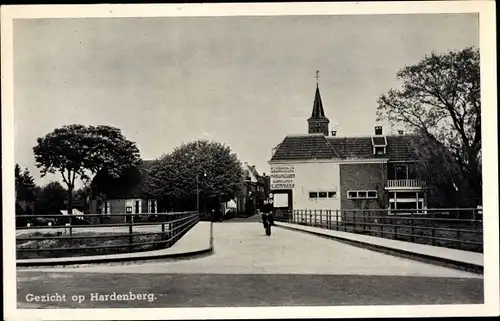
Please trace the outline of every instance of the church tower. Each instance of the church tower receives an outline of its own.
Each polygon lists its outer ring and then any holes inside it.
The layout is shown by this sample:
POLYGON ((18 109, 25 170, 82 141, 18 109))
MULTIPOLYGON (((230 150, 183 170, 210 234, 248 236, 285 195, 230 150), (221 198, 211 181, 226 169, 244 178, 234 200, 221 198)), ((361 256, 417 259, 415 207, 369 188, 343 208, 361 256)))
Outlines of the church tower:
POLYGON ((308 122, 309 134, 319 133, 323 133, 323 135, 328 136, 329 132, 329 119, 325 115, 319 89, 319 71, 316 71, 317 86, 314 100, 312 113, 311 117, 307 120, 308 122))

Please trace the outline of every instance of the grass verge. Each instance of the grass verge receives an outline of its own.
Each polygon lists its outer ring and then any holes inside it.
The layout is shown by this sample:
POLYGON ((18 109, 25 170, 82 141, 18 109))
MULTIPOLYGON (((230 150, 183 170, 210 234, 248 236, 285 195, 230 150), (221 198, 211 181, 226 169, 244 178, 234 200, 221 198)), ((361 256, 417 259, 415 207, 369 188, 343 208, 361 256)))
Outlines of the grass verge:
POLYGON ((166 234, 159 234, 137 235, 138 231, 130 236, 123 233, 113 233, 81 232, 72 234, 72 239, 62 238, 53 238, 67 236, 69 235, 62 232, 37 232, 29 234, 24 234, 17 237, 25 240, 16 240, 17 259, 53 258, 60 257, 74 257, 125 253, 145 251, 161 249, 166 247, 166 243, 162 243, 142 245, 133 245, 135 244, 166 240, 166 234), (107 248, 91 248, 98 246, 115 246, 107 248), (92 236, 100 236, 96 238, 92 238, 92 236), (38 239, 43 237, 45 239, 38 239))

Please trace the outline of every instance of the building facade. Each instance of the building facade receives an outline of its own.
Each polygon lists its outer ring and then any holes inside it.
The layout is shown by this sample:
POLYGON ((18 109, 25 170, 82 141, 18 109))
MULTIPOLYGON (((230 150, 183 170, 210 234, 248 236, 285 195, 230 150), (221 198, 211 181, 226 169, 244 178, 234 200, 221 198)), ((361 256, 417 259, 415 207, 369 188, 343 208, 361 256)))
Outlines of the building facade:
POLYGON ((273 151, 272 157, 269 162, 271 169, 271 192, 274 196, 274 205, 275 209, 298 210, 338 210, 361 209, 426 209, 425 183, 418 179, 416 168, 417 160, 414 147, 419 137, 411 135, 384 135, 382 126, 375 126, 373 135, 358 137, 338 137, 335 131, 329 132, 329 121, 324 112, 319 88, 317 85, 311 118, 307 119, 309 133, 301 135, 288 135, 273 151))
POLYGON ((91 209, 91 213, 101 213, 109 222, 118 222, 127 221, 126 217, 114 216, 116 217, 108 216, 110 214, 155 214, 158 210, 157 200, 148 198, 144 190, 144 185, 154 161, 145 160, 139 167, 130 169, 125 172, 118 178, 112 178, 99 174, 94 178, 93 185, 100 186, 100 190, 96 193, 100 193, 106 197, 98 202, 96 198, 92 200, 91 209))
POLYGON ((261 209, 264 203, 265 195, 268 195, 269 187, 269 178, 264 172, 261 176, 254 165, 249 165, 246 161, 243 165, 242 190, 241 194, 236 199, 237 209, 237 214, 253 214, 257 209, 261 209))

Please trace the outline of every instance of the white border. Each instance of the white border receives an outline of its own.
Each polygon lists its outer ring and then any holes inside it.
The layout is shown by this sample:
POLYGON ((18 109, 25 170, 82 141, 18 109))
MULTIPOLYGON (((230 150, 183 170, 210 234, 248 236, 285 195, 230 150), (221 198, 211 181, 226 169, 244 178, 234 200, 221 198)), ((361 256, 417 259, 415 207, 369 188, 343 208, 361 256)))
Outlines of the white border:
POLYGON ((3 215, 4 259, 4 296, 5 316, 6 320, 31 319, 58 320, 70 320, 76 318, 83 320, 121 319, 126 320, 157 319, 197 319, 288 318, 382 317, 471 316, 499 315, 499 277, 498 206, 496 104, 496 66, 495 3, 491 1, 446 1, 414 2, 308 3, 239 4, 117 5, 15 6, 1 6, 2 120, 2 166, 7 169, 3 174, 3 213, 15 213, 14 202, 5 201, 14 199, 14 174, 10 169, 14 167, 13 128, 13 48, 12 19, 20 18, 130 17, 167 17, 233 16, 320 15, 401 14, 424 13, 459 13, 478 12, 480 17, 481 90, 482 100, 484 191, 484 255, 486 259, 484 276, 485 300, 484 305, 412 306, 324 307, 231 308, 133 309, 80 309, 75 315, 75 310, 16 310, 15 246, 14 216, 3 215))

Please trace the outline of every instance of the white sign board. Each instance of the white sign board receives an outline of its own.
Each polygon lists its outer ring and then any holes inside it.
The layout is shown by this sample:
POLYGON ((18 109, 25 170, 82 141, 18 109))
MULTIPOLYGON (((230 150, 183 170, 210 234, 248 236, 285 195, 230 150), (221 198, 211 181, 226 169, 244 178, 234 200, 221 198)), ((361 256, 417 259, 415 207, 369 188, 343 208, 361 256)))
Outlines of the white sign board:
POLYGON ((274 203, 274 208, 287 208, 288 206, 288 194, 280 193, 279 194, 275 194, 274 203))
POLYGON ((295 171, 294 166, 284 165, 276 165, 271 167, 271 173, 270 177, 271 183, 271 189, 293 189, 295 185, 294 183, 295 179, 295 171))

